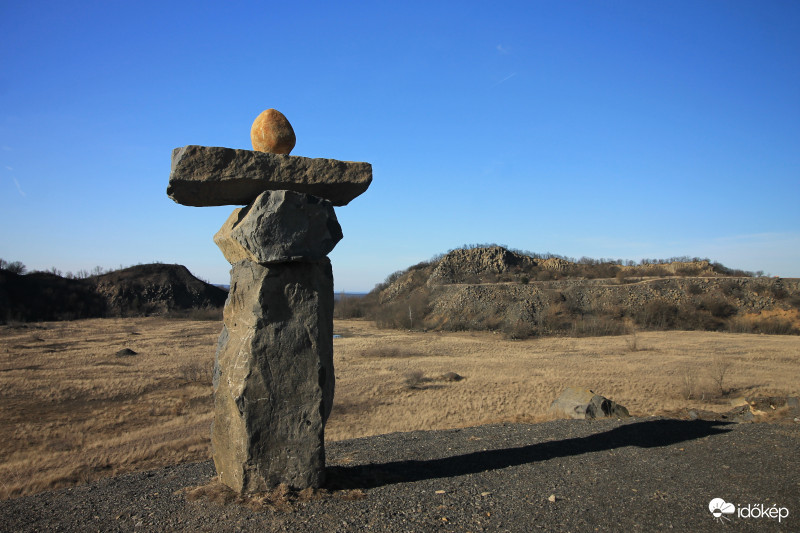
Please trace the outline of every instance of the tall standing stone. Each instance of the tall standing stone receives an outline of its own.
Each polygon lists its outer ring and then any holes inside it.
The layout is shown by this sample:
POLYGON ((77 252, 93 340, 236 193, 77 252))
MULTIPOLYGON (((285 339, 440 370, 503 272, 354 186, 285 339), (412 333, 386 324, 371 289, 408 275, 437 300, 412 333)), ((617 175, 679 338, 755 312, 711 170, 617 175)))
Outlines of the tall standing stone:
POLYGON ((265 266, 244 260, 233 265, 229 297, 224 312, 224 326, 218 345, 214 376, 215 415, 212 432, 213 459, 220 479, 227 485, 240 492, 262 491, 283 483, 293 487, 318 487, 324 480, 324 425, 332 408, 334 388, 333 345, 333 279, 328 258, 319 261, 276 264, 265 266))

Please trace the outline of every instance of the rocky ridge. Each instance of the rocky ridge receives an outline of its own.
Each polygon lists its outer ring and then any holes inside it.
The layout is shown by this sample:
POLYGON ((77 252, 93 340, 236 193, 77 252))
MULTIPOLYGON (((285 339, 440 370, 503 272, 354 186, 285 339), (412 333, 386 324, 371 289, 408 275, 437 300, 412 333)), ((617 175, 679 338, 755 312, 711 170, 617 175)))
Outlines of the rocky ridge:
POLYGON ((525 329, 542 333, 551 333, 602 321, 604 326, 597 333, 620 333, 632 322, 643 327, 718 330, 732 327, 731 323, 746 316, 767 313, 795 313, 800 303, 800 280, 726 275, 727 268, 705 260, 629 265, 610 263, 575 263, 559 257, 537 258, 496 246, 454 250, 434 261, 413 266, 405 271, 396 273, 373 291, 372 296, 378 303, 378 317, 385 325, 410 326, 402 323, 403 313, 415 316, 417 325, 429 329, 525 329))

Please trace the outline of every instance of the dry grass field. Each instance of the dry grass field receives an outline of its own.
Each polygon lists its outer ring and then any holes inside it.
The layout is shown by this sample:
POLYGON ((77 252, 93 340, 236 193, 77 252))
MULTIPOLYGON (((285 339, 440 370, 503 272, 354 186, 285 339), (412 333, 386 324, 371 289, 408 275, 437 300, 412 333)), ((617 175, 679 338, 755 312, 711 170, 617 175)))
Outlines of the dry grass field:
MULTIPOLYGON (((326 439, 337 440, 396 431, 448 428, 502 421, 546 421, 548 406, 565 386, 586 386, 626 406, 635 415, 661 414, 688 407, 727 412, 732 395, 800 395, 800 337, 700 332, 648 332, 616 337, 580 338, 557 337, 510 341, 488 332, 426 333, 376 329, 369 321, 336 321, 335 328, 336 401, 326 432, 326 439), (456 382, 441 378, 450 371, 465 378, 456 382)), ((0 326, 0 486, 1 499, 122 473, 209 458, 209 429, 212 417, 211 369, 219 322, 150 318, 128 318, 0 326), (126 347, 136 355, 116 355, 126 347)))

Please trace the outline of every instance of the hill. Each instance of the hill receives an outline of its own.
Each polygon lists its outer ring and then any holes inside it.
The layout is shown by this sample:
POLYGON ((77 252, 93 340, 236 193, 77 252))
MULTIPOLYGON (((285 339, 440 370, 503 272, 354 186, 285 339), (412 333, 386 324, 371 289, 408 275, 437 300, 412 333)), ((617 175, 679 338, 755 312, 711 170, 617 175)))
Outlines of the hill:
POLYGON ((667 260, 646 260, 639 263, 583 258, 577 261, 558 256, 523 253, 492 245, 452 250, 444 255, 392 274, 365 298, 365 305, 372 305, 369 313, 380 326, 390 327, 443 330, 499 330, 514 338, 552 334, 595 335, 628 333, 633 327, 648 329, 689 329, 773 333, 797 333, 800 325, 800 281, 763 277, 698 258, 679 258, 667 260))
POLYGON ((165 311, 223 307, 227 296, 227 291, 194 277, 187 268, 181 265, 146 264, 131 267, 90 278, 96 292, 104 298, 112 315, 161 313, 165 311))
POLYGON ((52 273, 38 272, 23 274, 0 268, 0 321, 45 321, 120 316, 160 314, 173 311, 219 308, 224 305, 228 292, 196 278, 183 265, 144 264, 81 279, 66 278, 52 273))

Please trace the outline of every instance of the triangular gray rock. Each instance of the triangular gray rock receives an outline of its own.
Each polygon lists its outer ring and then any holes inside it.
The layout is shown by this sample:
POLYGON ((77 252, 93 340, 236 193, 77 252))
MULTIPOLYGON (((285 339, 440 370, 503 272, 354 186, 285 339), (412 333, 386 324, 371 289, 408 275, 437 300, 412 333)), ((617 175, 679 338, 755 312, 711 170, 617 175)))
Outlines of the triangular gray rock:
POLYGON ((280 190, 262 192, 251 205, 235 210, 214 237, 215 242, 231 264, 244 260, 265 264, 298 261, 314 261, 324 258, 342 238, 342 232, 331 203, 318 197, 296 192, 280 190))

